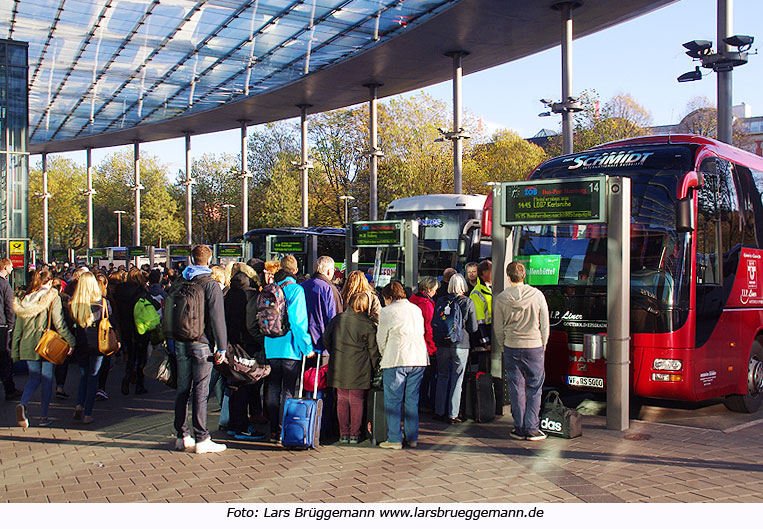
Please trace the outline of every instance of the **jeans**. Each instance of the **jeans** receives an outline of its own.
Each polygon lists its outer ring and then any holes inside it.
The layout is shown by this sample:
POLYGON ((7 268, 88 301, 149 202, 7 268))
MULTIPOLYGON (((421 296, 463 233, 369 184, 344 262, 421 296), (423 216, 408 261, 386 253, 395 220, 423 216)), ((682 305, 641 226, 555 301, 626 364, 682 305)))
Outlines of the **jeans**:
POLYGON ((29 374, 29 378, 24 388, 23 394, 20 403, 26 406, 39 386, 41 386, 41 417, 48 417, 49 406, 52 394, 55 365, 47 361, 27 361, 29 374))
POLYGON ((105 391, 106 384, 108 376, 111 366, 111 359, 113 355, 103 357, 103 362, 99 373, 98 382, 98 389, 101 389, 105 391))
POLYGON ((418 406, 420 387, 425 367, 421 366, 412 367, 408 366, 383 369, 383 380, 385 413, 387 424, 387 442, 401 443, 403 439, 403 432, 401 428, 401 412, 403 421, 406 440, 410 442, 417 441, 419 425, 418 406))
POLYGON ((366 390, 360 389, 345 389, 337 388, 337 411, 340 436, 360 436, 362 430, 365 396, 366 390))
POLYGON ((98 388, 98 377, 103 361, 104 357, 99 355, 90 355, 88 358, 79 362, 79 366, 81 375, 79 385, 76 405, 84 406, 84 416, 92 416, 95 399, 95 395, 98 388))
POLYGON ((175 417, 174 424, 178 437, 182 438, 189 435, 189 430, 186 424, 187 405, 192 392, 192 421, 194 436, 197 442, 204 441, 210 437, 207 427, 207 403, 209 391, 210 375, 213 369, 212 356, 209 345, 197 342, 176 342, 177 368, 177 390, 175 404, 175 417))
POLYGON ((514 348, 504 347, 504 364, 509 387, 512 415, 515 429, 519 435, 526 436, 539 431, 539 418, 542 394, 542 387, 545 379, 544 362, 544 348, 514 348))
POLYGON ((280 433, 282 415, 281 411, 283 401, 293 397, 295 392, 297 380, 300 373, 300 361, 287 359, 270 359, 271 372, 268 378, 268 389, 267 404, 271 433, 276 434, 280 433))
POLYGON ((454 418, 459 415, 464 375, 470 350, 463 348, 450 348, 440 347, 437 353, 438 364, 437 387, 435 405, 435 414, 443 416, 447 413, 449 418, 454 418))

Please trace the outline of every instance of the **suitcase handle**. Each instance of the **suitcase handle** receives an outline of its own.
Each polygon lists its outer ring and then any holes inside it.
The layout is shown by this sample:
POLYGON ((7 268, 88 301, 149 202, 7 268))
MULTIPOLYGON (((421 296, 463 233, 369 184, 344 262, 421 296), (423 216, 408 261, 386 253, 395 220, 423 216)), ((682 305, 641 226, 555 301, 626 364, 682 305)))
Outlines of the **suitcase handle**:
MULTIPOLYGON (((319 373, 321 358, 321 354, 317 353, 315 355, 317 359, 316 364, 315 385, 313 394, 313 398, 317 400, 317 394, 319 377, 319 373)), ((300 378, 300 383, 299 396, 298 398, 302 399, 303 397, 304 376, 307 356, 303 354, 302 359, 301 371, 300 378)))

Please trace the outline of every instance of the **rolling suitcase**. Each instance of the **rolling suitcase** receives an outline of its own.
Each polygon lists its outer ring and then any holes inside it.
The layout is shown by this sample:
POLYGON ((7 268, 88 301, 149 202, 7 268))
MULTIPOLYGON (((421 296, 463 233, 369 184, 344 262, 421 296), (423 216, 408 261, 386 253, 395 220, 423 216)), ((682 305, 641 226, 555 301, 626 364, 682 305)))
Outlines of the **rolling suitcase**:
MULTIPOLYGON (((320 444, 320 435, 323 406, 322 400, 303 398, 303 387, 300 383, 299 397, 285 400, 282 420, 281 443, 284 447, 297 448, 317 448, 320 444)), ((302 373, 299 379, 303 381, 306 359, 303 355, 302 364, 302 373)), ((313 395, 317 394, 317 388, 318 376, 315 380, 316 386, 313 391, 313 395)), ((321 355, 316 355, 319 363, 321 355)))
POLYGON ((387 428, 384 401, 384 396, 383 389, 379 388, 372 388, 368 390, 366 404, 366 429, 367 435, 372 445, 377 445, 385 440, 387 436, 387 428))
POLYGON ((496 411, 496 401, 492 377, 486 373, 481 371, 476 373, 467 373, 463 382, 462 404, 463 414, 466 418, 474 420, 476 422, 489 422, 495 419, 496 411))

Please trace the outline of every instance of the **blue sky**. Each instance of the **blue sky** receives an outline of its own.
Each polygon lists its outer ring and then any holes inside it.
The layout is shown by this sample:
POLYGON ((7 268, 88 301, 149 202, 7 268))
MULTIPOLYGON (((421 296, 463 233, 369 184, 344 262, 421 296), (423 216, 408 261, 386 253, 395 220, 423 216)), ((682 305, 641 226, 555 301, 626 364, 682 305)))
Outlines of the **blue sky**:
MULTIPOLYGON (((597 90, 603 102, 620 93, 629 93, 652 114, 654 126, 675 123, 684 115, 687 103, 694 97, 704 96, 714 103, 716 98, 716 77, 712 72, 700 81, 678 84, 676 76, 694 69, 695 64, 685 53, 681 43, 697 39, 716 41, 717 0, 682 0, 664 8, 630 21, 575 41, 573 45, 573 93, 577 94, 584 89, 597 90)), ((537 115, 544 110, 540 98, 560 99, 560 47, 510 63, 463 77, 463 105, 480 118, 488 131, 503 128, 514 130, 524 137, 532 136, 542 128, 560 129, 558 117, 541 118, 537 115)), ((733 104, 745 103, 752 105, 752 115, 763 115, 763 56, 751 55, 748 64, 734 70, 733 104)), ((754 47, 763 48, 763 0, 733 0, 734 12, 733 33, 756 36, 754 47)), ((237 152, 240 132, 236 130, 192 137, 192 156, 197 157, 207 153, 237 152)), ((162 160, 169 165, 172 176, 184 167, 184 142, 183 138, 141 145, 141 154, 161 154, 162 160)), ((450 102, 453 86, 448 81, 423 90, 434 97, 450 102)), ((93 152, 95 164, 114 149, 100 149, 93 152)), ((82 151, 67 154, 77 162, 84 164, 86 154, 82 151)), ((41 157, 32 155, 31 163, 36 164, 41 157)))

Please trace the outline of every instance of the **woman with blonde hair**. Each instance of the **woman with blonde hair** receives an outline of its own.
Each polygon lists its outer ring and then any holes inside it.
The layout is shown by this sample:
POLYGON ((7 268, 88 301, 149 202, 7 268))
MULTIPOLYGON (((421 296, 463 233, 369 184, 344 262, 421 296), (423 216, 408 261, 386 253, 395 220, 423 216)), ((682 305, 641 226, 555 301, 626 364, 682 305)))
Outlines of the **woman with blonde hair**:
POLYGON ((38 426, 48 426, 51 422, 48 416, 49 406, 53 389, 54 365, 38 355, 35 349, 49 322, 70 346, 74 346, 75 340, 65 323, 61 299, 58 291, 52 289, 52 274, 46 266, 35 271, 23 297, 14 300, 14 310, 17 316, 13 334, 11 355, 14 362, 24 360, 28 363, 29 377, 19 404, 16 408, 16 418, 19 426, 26 428, 30 425, 27 416, 27 405, 37 388, 41 386, 41 415, 38 426))
POLYGON ((356 270, 349 275, 342 290, 341 295, 344 305, 344 310, 347 310, 350 298, 356 293, 366 293, 368 297, 368 309, 366 313, 376 325, 379 321, 379 316, 381 309, 381 303, 373 288, 370 285, 363 272, 356 270))
POLYGON ((107 317, 110 312, 110 304, 103 295, 103 291, 98 281, 92 273, 86 272, 80 276, 69 304, 69 314, 72 324, 76 341, 74 356, 79 366, 81 375, 74 415, 74 420, 81 420, 85 425, 93 422, 92 414, 98 385, 98 377, 104 357, 100 353, 98 345, 98 326, 100 321, 104 316, 103 309, 105 308, 107 317))

